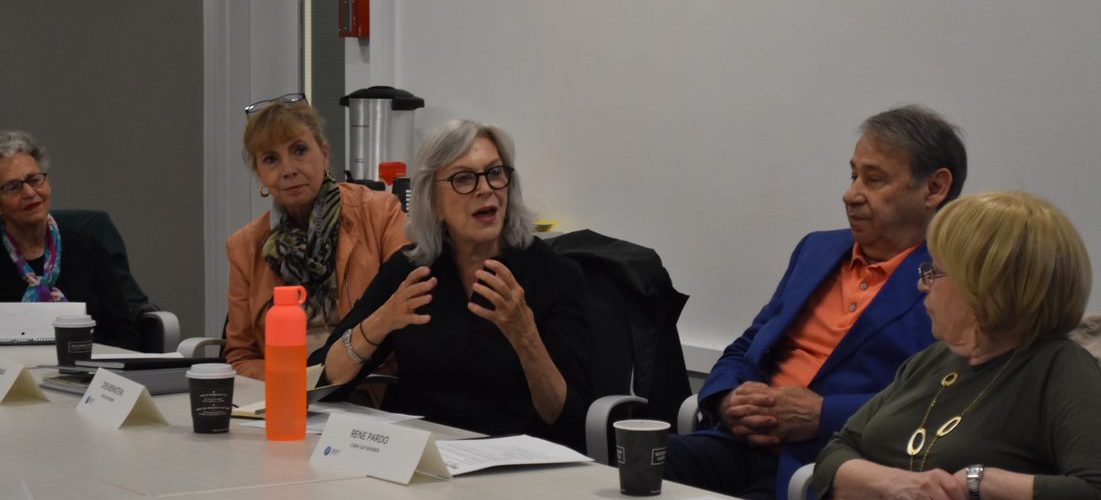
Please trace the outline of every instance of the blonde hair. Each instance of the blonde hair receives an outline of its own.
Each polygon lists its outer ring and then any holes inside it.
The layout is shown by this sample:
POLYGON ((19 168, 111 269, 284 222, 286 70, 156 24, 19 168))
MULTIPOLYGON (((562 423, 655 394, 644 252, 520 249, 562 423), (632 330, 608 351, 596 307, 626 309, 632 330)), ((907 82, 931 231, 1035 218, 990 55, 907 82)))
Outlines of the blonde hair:
POLYGON ((249 117, 246 126, 243 139, 243 157, 247 165, 255 171, 255 155, 260 152, 291 141, 298 137, 301 127, 305 125, 320 147, 327 148, 329 144, 323 132, 323 120, 310 104, 303 100, 292 103, 272 103, 249 117))
POLYGON ((948 204, 934 217, 929 228, 927 241, 930 252, 966 298, 982 331, 1018 336, 1030 342, 1037 338, 1063 336, 1079 323, 1091 291, 1091 264, 1084 244, 1079 234, 1065 214, 1045 200, 1024 192, 998 191, 962 197, 948 204))

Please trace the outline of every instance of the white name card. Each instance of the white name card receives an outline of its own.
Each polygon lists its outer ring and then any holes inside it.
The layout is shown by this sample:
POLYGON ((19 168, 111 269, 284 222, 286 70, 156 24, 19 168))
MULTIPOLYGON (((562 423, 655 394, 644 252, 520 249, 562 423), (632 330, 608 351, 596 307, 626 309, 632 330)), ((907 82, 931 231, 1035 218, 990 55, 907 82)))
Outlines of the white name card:
POLYGON ((100 368, 96 373, 77 406, 78 413, 118 428, 124 425, 134 425, 154 423, 168 424, 155 404, 145 386, 110 371, 100 368))
POLYGON ((35 401, 48 401, 47 397, 38 386, 34 378, 23 365, 7 358, 0 357, 0 404, 35 401))
POLYGON ((415 472, 441 478, 451 478, 450 474, 441 457, 434 438, 430 432, 383 423, 356 415, 344 413, 332 413, 329 418, 324 431, 310 459, 311 465, 326 469, 374 477, 407 485, 415 472))

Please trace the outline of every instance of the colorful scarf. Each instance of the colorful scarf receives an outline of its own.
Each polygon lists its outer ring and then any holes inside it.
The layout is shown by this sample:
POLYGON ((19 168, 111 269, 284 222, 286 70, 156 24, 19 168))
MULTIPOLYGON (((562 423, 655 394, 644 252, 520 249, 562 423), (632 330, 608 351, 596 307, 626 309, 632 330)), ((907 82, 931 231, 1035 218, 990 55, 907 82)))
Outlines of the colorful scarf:
POLYGON ((34 269, 30 266, 14 243, 13 239, 1 223, 2 233, 2 242, 16 268, 21 271, 21 276, 28 286, 22 298, 22 302, 67 302, 65 295, 56 286, 61 270, 61 239, 55 220, 51 215, 47 215, 48 231, 44 256, 44 263, 42 276, 37 275, 34 269))
POLYGON ((261 254, 286 285, 301 285, 306 288, 308 296, 306 311, 312 325, 329 321, 336 308, 338 294, 335 268, 340 216, 341 212, 340 191, 337 183, 327 176, 322 185, 309 219, 308 228, 304 230, 295 226, 288 216, 277 206, 272 211, 273 227, 261 250, 261 254))

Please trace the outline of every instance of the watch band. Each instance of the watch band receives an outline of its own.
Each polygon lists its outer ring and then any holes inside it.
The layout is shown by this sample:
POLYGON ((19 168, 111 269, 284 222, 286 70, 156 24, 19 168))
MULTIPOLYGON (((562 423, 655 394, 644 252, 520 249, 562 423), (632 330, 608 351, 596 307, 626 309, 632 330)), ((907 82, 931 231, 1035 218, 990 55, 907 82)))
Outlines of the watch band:
POLYGON ((342 334, 341 339, 346 351, 346 353, 354 363, 361 364, 365 361, 354 349, 352 345, 352 330, 348 329, 342 334))
POLYGON ((980 489, 981 485, 981 481, 984 475, 984 466, 981 464, 974 464, 967 467, 966 474, 966 481, 970 500, 981 500, 981 494, 980 489))

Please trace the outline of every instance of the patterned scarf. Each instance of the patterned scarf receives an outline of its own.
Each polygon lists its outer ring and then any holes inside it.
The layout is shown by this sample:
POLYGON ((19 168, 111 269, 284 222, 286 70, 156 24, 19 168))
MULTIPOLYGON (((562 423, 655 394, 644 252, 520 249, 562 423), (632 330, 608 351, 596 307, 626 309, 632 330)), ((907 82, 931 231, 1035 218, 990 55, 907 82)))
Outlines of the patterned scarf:
POLYGON ((335 272, 336 254, 341 208, 339 186, 334 180, 326 176, 310 216, 307 230, 297 228, 279 207, 272 210, 273 227, 261 250, 261 254, 286 285, 303 285, 309 294, 305 309, 312 325, 327 322, 336 309, 337 297, 337 285, 335 272))
POLYGON ((28 286, 22 298, 22 302, 67 302, 65 295, 55 286, 61 271, 61 239, 55 220, 51 215, 47 215, 48 232, 44 257, 44 263, 42 276, 37 275, 34 269, 30 266, 14 243, 13 239, 0 221, 0 229, 2 229, 2 242, 16 268, 21 272, 21 276, 28 286))

